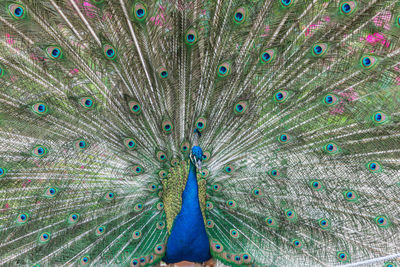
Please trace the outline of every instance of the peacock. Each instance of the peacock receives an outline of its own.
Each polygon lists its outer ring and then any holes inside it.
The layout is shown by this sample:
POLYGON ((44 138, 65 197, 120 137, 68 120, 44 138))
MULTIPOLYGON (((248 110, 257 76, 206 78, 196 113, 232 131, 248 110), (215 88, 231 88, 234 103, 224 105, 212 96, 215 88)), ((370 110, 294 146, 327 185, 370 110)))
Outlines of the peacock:
POLYGON ((1 0, 0 9, 0 266, 155 266, 190 262, 202 265, 268 267, 293 266, 400 266, 400 2, 384 0, 39 0, 1 0))

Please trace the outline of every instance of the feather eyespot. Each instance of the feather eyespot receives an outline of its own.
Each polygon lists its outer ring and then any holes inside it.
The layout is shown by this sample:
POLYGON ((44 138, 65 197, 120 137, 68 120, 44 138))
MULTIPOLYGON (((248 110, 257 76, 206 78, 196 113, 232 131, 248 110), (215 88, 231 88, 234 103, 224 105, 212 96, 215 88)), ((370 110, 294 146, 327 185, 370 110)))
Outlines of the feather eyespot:
POLYGON ((138 3, 134 6, 134 10, 133 10, 135 18, 139 21, 143 21, 147 16, 147 10, 144 4, 140 3, 138 3))
POLYGON ((114 199, 115 199, 115 193, 111 192, 107 192, 104 196, 105 200, 110 201, 114 199))
POLYGON ((213 228, 214 227, 214 223, 213 220, 210 219, 206 221, 206 227, 209 228, 213 228))
POLYGON ((208 169, 202 168, 201 175, 202 178, 207 178, 209 176, 209 172, 208 169))
POLYGON ((276 219, 272 217, 267 217, 265 220, 265 222, 267 226, 272 228, 276 228, 278 227, 278 223, 276 219))
POLYGON ((274 98, 273 98, 275 102, 279 103, 283 103, 287 101, 288 97, 288 92, 285 90, 281 90, 279 91, 274 94, 274 98))
POLYGON ((171 162, 172 167, 173 166, 177 166, 179 164, 179 160, 177 159, 172 159, 171 162))
POLYGON ((340 4, 340 10, 341 14, 345 15, 349 15, 353 13, 356 10, 357 6, 357 2, 355 1, 345 1, 340 4))
POLYGON ((165 228, 165 223, 162 221, 158 222, 157 223, 157 227, 160 231, 161 230, 165 228))
POLYGON ((222 244, 220 242, 216 241, 214 241, 213 243, 212 241, 211 247, 213 251, 217 253, 221 253, 224 249, 222 244))
POLYGON ((24 6, 23 6, 19 4, 10 4, 8 7, 9 12, 12 16, 13 18, 18 20, 26 17, 26 12, 24 6))
POLYGON ((287 8, 293 5, 295 1, 293 0, 280 0, 280 3, 283 8, 287 8))
POLYGON ((333 106, 337 104, 339 99, 336 95, 332 94, 327 94, 323 99, 323 103, 328 106, 333 106))
POLYGON ((32 111, 37 114, 40 115, 44 115, 48 113, 48 108, 46 104, 42 103, 37 103, 32 106, 32 111))
POLYGON ((207 201, 206 204, 206 209, 208 210, 212 210, 213 208, 213 203, 209 201, 207 201))
POLYGON ((159 255, 164 254, 165 250, 165 245, 163 244, 158 244, 157 246, 156 244, 155 250, 154 248, 155 253, 159 255))
POLYGON ((167 160, 167 156, 165 152, 161 151, 157 151, 156 155, 156 159, 160 162, 165 162, 167 160))
POLYGON ((0 167, 0 178, 4 177, 7 173, 7 169, 0 167))
POLYGON ((5 70, 0 64, 0 78, 4 76, 5 72, 5 70))
POLYGON ((366 55, 362 57, 361 56, 360 63, 362 67, 363 68, 368 70, 371 69, 377 64, 378 60, 376 57, 370 55, 366 55))
POLYGON ((181 145, 181 152, 183 153, 187 153, 189 150, 190 145, 189 142, 183 142, 181 145))
POLYGON ((46 243, 48 243, 49 242, 51 237, 51 233, 47 232, 43 232, 45 233, 40 234, 39 238, 39 242, 43 244, 46 243))
POLYGON ((136 114, 136 115, 140 113, 141 111, 141 106, 138 102, 134 101, 130 101, 129 104, 130 111, 134 114, 136 114))
POLYGON ((226 203, 229 208, 236 208, 236 202, 233 200, 228 200, 226 203))
POLYGON ((319 191, 323 189, 323 183, 320 181, 316 180, 312 180, 310 183, 311 188, 316 191, 319 191))
POLYGON ((281 175, 280 174, 279 170, 275 169, 271 169, 268 173, 272 178, 277 178, 281 175))
POLYGON ((112 46, 108 44, 107 44, 103 46, 103 52, 106 58, 107 59, 111 60, 115 60, 117 57, 117 50, 112 46))
POLYGON ((141 231, 137 230, 135 231, 134 231, 132 236, 134 240, 140 239, 142 234, 141 235, 141 231))
POLYGON ((17 218, 17 224, 22 225, 20 224, 24 224, 28 221, 29 217, 29 214, 27 213, 22 213, 18 215, 17 218))
POLYGON ((141 211, 143 208, 143 204, 141 203, 139 203, 134 206, 134 210, 137 212, 141 211))
POLYGON ((302 242, 298 239, 293 239, 292 241, 292 245, 297 249, 301 249, 302 247, 302 242))
POLYGON ((204 151, 203 153, 202 160, 203 162, 207 162, 210 158, 211 157, 211 153, 208 151, 204 151))
POLYGON ((135 165, 131 167, 132 174, 133 173, 136 177, 136 175, 139 175, 143 173, 143 168, 139 165, 135 165))
POLYGON ((199 118, 198 118, 195 124, 195 126, 199 132, 201 132, 206 128, 207 124, 207 120, 205 118, 201 117, 199 118))
POLYGON ((285 215, 288 220, 292 222, 295 221, 296 221, 297 217, 297 216, 296 212, 292 209, 286 209, 285 211, 285 215))
POLYGON ((247 253, 243 253, 245 254, 242 254, 243 261, 246 265, 247 264, 251 263, 252 259, 250 255, 247 253))
POLYGON ((244 114, 246 112, 247 108, 247 102, 245 101, 241 101, 239 102, 234 106, 234 110, 235 114, 240 115, 244 114))
POLYGON ((94 102, 93 98, 89 97, 82 97, 80 100, 80 102, 81 106, 87 109, 90 109, 94 107, 94 102))
POLYGON ((317 57, 321 57, 322 56, 326 53, 328 49, 328 45, 324 43, 318 43, 320 44, 315 44, 312 48, 312 52, 313 56, 317 57))
POLYGON ((33 156, 40 158, 45 157, 48 152, 47 148, 41 145, 36 145, 38 146, 35 146, 32 152, 33 156))
POLYGON ((74 145, 75 149, 79 150, 83 150, 87 149, 88 145, 88 144, 85 140, 81 139, 77 140, 74 143, 74 145))
POLYGON ((218 66, 218 70, 217 73, 219 77, 225 77, 229 75, 231 71, 230 64, 231 63, 226 62, 224 63, 223 63, 218 66))
POLYGON ((330 222, 329 220, 325 218, 321 218, 318 222, 319 226, 324 230, 326 230, 330 228, 330 222))
POLYGON ((58 192, 58 189, 54 187, 50 187, 46 189, 44 195, 46 196, 44 197, 51 198, 52 198, 56 196, 58 192))
POLYGON ((138 259, 136 258, 132 259, 132 260, 130 264, 131 267, 135 267, 140 265, 140 263, 138 259))
POLYGON ((372 116, 372 119, 374 123, 378 124, 382 124, 388 121, 388 117, 385 113, 378 111, 379 112, 375 112, 372 116))
POLYGON ((195 29, 192 29, 188 30, 185 36, 185 40, 186 44, 191 45, 195 44, 196 43, 198 39, 198 35, 196 30, 195 29))
POLYGON ((367 163, 366 166, 369 171, 373 173, 377 173, 382 171, 382 168, 380 163, 376 161, 371 161, 367 163))
POLYGON ((63 54, 62 49, 60 47, 56 46, 50 46, 46 48, 46 50, 47 56, 51 59, 56 60, 62 58, 63 54))
POLYGON ((87 255, 86 255, 82 257, 80 261, 80 264, 83 266, 88 265, 90 262, 90 257, 87 255))
POLYGON ((134 150, 136 147, 136 143, 135 139, 131 138, 125 138, 124 140, 124 144, 127 149, 130 150, 134 150))
POLYGON ((247 11, 245 8, 241 7, 237 9, 234 14, 233 18, 235 23, 240 24, 241 24, 245 21, 246 17, 247 11))
POLYGON ((339 152, 339 147, 334 143, 329 143, 327 144, 323 147, 323 148, 326 153, 331 154, 335 154, 339 152))
POLYGON ((156 208, 160 211, 164 209, 164 204, 162 202, 158 202, 156 206, 156 208))
POLYGON ((77 213, 73 213, 69 215, 68 218, 68 222, 69 224, 73 224, 77 223, 80 217, 81 216, 77 213))
POLYGON ((262 190, 259 188, 254 188, 252 191, 253 196, 257 197, 257 198, 262 196, 262 190))
POLYGON ((239 236, 239 232, 235 229, 231 229, 230 231, 230 235, 234 238, 238 238, 239 236))
POLYGON ((385 267, 397 267, 397 265, 395 263, 391 262, 386 262, 384 266, 385 267))
POLYGON ((345 191, 344 194, 345 199, 350 202, 354 202, 358 200, 358 195, 355 191, 349 190, 347 191, 345 191))
POLYGON ((157 185, 155 184, 150 184, 149 186, 148 184, 148 189, 153 192, 157 190, 157 185))
POLYGON ((390 222, 387 216, 383 215, 379 216, 378 215, 375 219, 376 224, 380 227, 385 228, 390 226, 390 222))
POLYGON ((158 70, 158 74, 161 79, 165 79, 168 78, 169 74, 167 70, 168 69, 163 68, 165 67, 160 67, 158 70))
POLYGON ((173 127, 173 125, 171 121, 167 120, 165 121, 163 121, 162 126, 162 130, 163 128, 164 133, 168 134, 172 133, 173 127))
POLYGON ((163 179, 161 178, 166 178, 168 174, 168 172, 164 170, 160 170, 159 173, 158 172, 160 178, 163 179))
POLYGON ((231 174, 234 170, 233 166, 230 164, 226 165, 224 168, 224 172, 228 174, 231 174))
POLYGON ((341 262, 347 262, 349 259, 349 257, 347 253, 343 251, 339 252, 337 252, 337 259, 341 262))
POLYGON ((220 185, 216 184, 215 183, 212 187, 213 191, 217 192, 221 191, 222 187, 220 185))
POLYGON ((260 56, 260 60, 262 64, 264 64, 272 62, 275 57, 275 50, 271 49, 266 49, 268 50, 263 51, 261 55, 260 56))
POLYGON ((105 230, 105 226, 98 226, 96 229, 96 235, 99 236, 103 234, 104 234, 105 230))
POLYGON ((278 141, 282 144, 285 144, 289 142, 291 138, 290 137, 288 134, 284 133, 282 134, 278 137, 278 141))

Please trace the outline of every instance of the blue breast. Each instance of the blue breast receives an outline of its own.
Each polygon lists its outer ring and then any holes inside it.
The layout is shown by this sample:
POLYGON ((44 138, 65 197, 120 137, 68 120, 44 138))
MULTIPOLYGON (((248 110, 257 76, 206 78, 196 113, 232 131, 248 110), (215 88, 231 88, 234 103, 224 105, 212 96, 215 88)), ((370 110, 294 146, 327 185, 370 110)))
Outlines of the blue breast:
POLYGON ((182 261, 201 262, 207 261, 211 258, 208 237, 206 233, 204 222, 199 203, 198 194, 198 188, 196 174, 196 167, 190 162, 190 167, 189 174, 185 189, 182 195, 182 207, 180 212, 175 219, 173 227, 167 243, 166 254, 163 260, 167 263, 174 263, 182 261))

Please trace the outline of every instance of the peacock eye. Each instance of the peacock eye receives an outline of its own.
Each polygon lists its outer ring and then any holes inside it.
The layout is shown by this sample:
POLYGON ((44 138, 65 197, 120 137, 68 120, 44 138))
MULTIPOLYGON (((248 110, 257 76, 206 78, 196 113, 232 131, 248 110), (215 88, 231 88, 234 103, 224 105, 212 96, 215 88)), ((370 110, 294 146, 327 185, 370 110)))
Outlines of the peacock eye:
POLYGON ((41 158, 45 156, 46 156, 47 152, 48 152, 46 147, 45 147, 41 145, 36 145, 38 146, 35 146, 32 152, 34 156, 39 157, 37 158, 41 158))
POLYGON ((135 231, 134 231, 132 236, 134 240, 140 239, 142 234, 141 231, 137 230, 135 231))
POLYGON ((375 112, 372 116, 372 119, 374 123, 378 124, 382 124, 388 121, 389 117, 385 113, 381 112, 377 111, 379 112, 375 112))
POLYGON ((274 95, 274 101, 278 103, 284 103, 288 98, 288 92, 285 90, 281 90, 277 92, 274 95))
POLYGON ((124 140, 124 144, 127 149, 130 150, 134 150, 136 147, 136 141, 132 138, 125 138, 124 140))
POLYGON ((278 138, 278 141, 282 144, 284 144, 289 143, 290 139, 291 139, 289 135, 285 133, 281 134, 278 138))
POLYGON ((137 3, 134 7, 134 14, 135 18, 139 21, 143 21, 147 16, 147 11, 146 7, 142 4, 141 3, 137 3))
POLYGON ((195 44, 197 41, 198 35, 196 30, 195 29, 191 29, 187 31, 186 36, 186 40, 185 38, 186 44, 191 45, 195 44))
POLYGON ((342 262, 346 262, 348 260, 348 256, 346 252, 338 252, 337 255, 337 259, 342 262))
POLYGON ((171 121, 167 120, 166 122, 165 120, 162 124, 162 128, 164 132, 164 133, 168 134, 172 133, 173 127, 173 125, 171 121))
POLYGON ((294 2, 294 0, 280 0, 281 6, 285 8, 287 8, 291 6, 294 2))
POLYGON ((221 64, 218 67, 218 71, 217 73, 219 77, 225 77, 229 75, 230 73, 230 63, 226 62, 221 64))
POLYGON ((0 167, 0 178, 5 176, 7 172, 7 169, 0 167))
POLYGON ((44 115, 48 113, 48 109, 46 104, 44 103, 37 103, 32 106, 32 111, 36 114, 40 115, 44 115))
POLYGON ((328 48, 328 45, 323 43, 318 43, 320 44, 315 44, 312 49, 312 52, 313 56, 318 57, 319 57, 323 56, 326 52, 328 48))
POLYGON ((367 165, 368 170, 374 173, 382 172, 381 171, 382 168, 380 163, 376 161, 370 161, 372 162, 368 162, 367 165))
POLYGON ((366 55, 362 57, 361 56, 360 63, 363 69, 371 69, 377 64, 378 60, 376 57, 370 55, 366 55))
POLYGON ((8 7, 9 12, 13 18, 17 20, 25 18, 26 16, 25 8, 22 5, 18 4, 10 4, 8 7))
POLYGON ((349 15, 353 13, 356 10, 357 6, 357 2, 355 1, 345 1, 340 4, 340 10, 341 14, 345 15, 349 15))
POLYGON ((333 106, 337 104, 339 99, 336 95, 332 94, 327 94, 323 99, 323 103, 328 106, 333 106))
POLYGON ((235 12, 233 18, 235 23, 240 24, 241 24, 245 21, 246 17, 247 10, 245 8, 241 7, 242 8, 238 8, 235 12))
POLYGON ((108 44, 107 44, 103 46, 103 52, 106 58, 110 60, 115 60, 117 57, 117 53, 116 49, 112 46, 108 44))

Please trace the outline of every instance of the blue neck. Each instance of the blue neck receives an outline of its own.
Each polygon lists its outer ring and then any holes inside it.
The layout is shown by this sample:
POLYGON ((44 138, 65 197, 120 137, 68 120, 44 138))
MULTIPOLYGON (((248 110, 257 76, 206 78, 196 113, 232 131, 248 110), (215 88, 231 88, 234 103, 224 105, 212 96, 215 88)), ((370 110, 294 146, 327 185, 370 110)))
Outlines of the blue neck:
POLYGON ((196 175, 196 166, 191 162, 187 182, 182 197, 182 205, 181 210, 175 219, 173 227, 167 243, 166 256, 162 259, 167 263, 173 263, 182 261, 201 262, 207 261, 211 258, 208 237, 206 233, 204 222, 200 207, 198 195, 198 187, 196 175))

